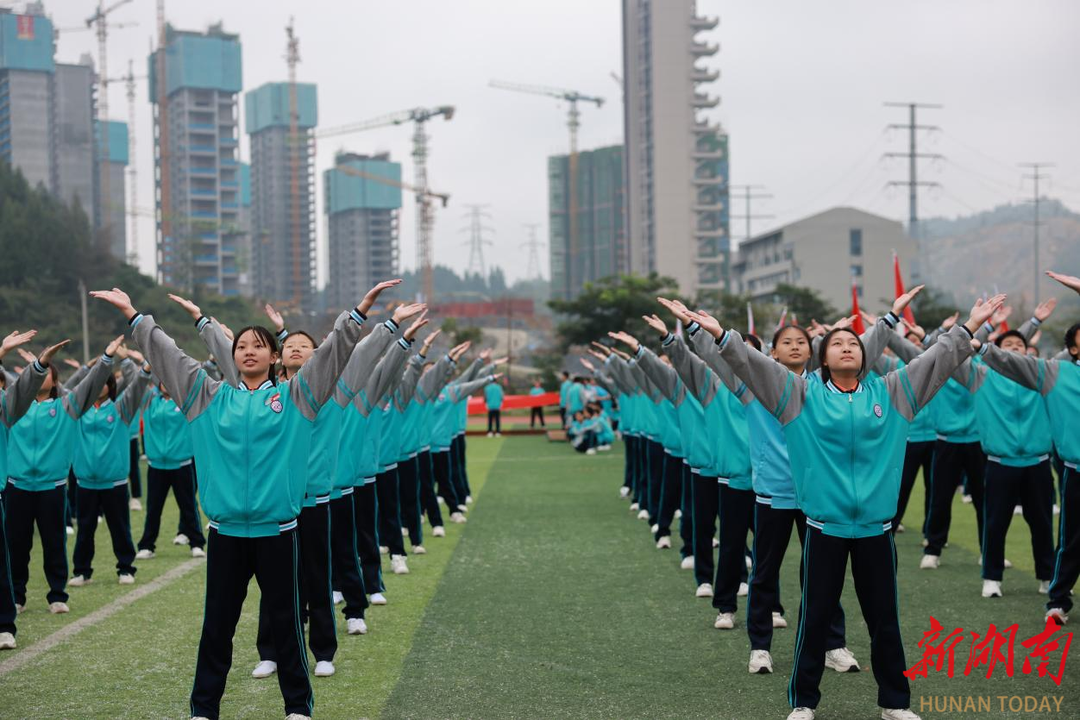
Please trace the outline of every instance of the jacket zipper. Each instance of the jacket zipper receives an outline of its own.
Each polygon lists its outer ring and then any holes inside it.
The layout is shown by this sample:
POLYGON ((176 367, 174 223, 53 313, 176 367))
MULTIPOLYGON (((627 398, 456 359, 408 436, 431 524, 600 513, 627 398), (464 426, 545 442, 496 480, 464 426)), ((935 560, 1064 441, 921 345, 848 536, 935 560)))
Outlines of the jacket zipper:
MULTIPOLYGON (((243 513, 246 515, 245 520, 245 524, 250 525, 251 514, 250 509, 249 491, 250 469, 250 434, 252 397, 254 397, 253 391, 247 390, 245 414, 245 435, 244 442, 245 454, 244 473, 242 485, 243 489, 243 513)), ((247 531, 250 533, 250 526, 247 531)))
POLYGON ((849 476, 851 480, 853 495, 855 503, 855 510, 854 521, 857 526, 861 513, 857 482, 855 476, 855 444, 857 440, 855 430, 855 414, 853 404, 853 393, 848 394, 849 405, 850 435, 850 471, 849 476))

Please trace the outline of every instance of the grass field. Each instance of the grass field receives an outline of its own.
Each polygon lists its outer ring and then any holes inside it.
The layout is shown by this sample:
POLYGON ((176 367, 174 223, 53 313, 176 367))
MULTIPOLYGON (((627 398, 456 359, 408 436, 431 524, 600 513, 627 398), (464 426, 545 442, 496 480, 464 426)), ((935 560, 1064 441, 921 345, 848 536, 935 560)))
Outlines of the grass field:
MULTIPOLYGON (((781 582, 791 628, 777 631, 773 646, 776 674, 750 677, 742 604, 735 631, 715 631, 710 603, 694 598, 691 572, 678 570, 678 551, 656 551, 644 522, 635 520, 617 492, 622 470, 621 445, 609 454, 586 458, 538 436, 469 439, 470 476, 476 500, 468 525, 448 527, 448 538, 428 540, 429 555, 410 558, 411 575, 387 577, 389 606, 369 610, 370 635, 359 637, 341 635, 335 678, 315 678, 316 716, 324 718, 563 718, 783 718, 788 711, 785 690, 792 657, 798 601, 798 543, 793 542, 781 582)), ((29 610, 19 618, 19 651, 0 653, 0 718, 185 718, 202 612, 203 576, 201 566, 36 656, 33 648, 57 631, 133 590, 114 584, 106 530, 99 529, 96 583, 72 590, 71 615, 51 617, 45 610, 40 567, 33 567, 29 610), (35 655, 20 667, 11 668, 22 652, 35 655)), ((1042 596, 1037 594, 1025 524, 1016 517, 1006 553, 1016 567, 1006 572, 1003 599, 981 600, 973 511, 957 499, 951 542, 939 571, 918 571, 922 492, 918 488, 906 524, 912 530, 898 537, 902 620, 909 666, 921 655, 916 645, 933 614, 948 630, 960 626, 972 633, 1018 623, 1014 677, 1008 679, 1000 666, 989 680, 984 667, 964 677, 969 642, 958 645, 956 678, 932 674, 913 683, 913 710, 932 697, 991 697, 991 713, 922 712, 924 718, 993 718, 1025 715, 1000 711, 998 697, 1061 698, 1059 717, 1080 717, 1080 643, 1073 643, 1063 685, 1021 671, 1025 651, 1019 642, 1042 629, 1042 596)), ((280 717, 280 698, 275 680, 252 680, 258 589, 253 583, 235 643, 234 665, 222 710, 223 718, 280 717)), ((876 718, 876 688, 870 672, 840 676, 827 670, 818 718, 876 718)), ((844 593, 849 645, 868 671, 869 644, 850 582, 844 593)), ((160 544, 158 558, 140 563, 137 588, 190 559, 181 548, 160 544)), ((162 525, 169 540, 177 518, 171 506, 162 525)))

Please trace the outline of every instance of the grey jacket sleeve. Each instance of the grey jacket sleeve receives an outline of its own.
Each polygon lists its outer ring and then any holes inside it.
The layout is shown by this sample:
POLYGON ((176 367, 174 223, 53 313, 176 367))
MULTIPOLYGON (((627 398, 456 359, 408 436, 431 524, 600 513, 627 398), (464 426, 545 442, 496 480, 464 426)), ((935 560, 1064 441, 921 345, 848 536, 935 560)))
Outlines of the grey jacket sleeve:
POLYGON ((688 349, 683 338, 670 334, 663 340, 662 345, 665 353, 671 361, 674 368, 689 393, 698 400, 702 406, 708 405, 712 400, 718 391, 720 382, 718 375, 699 357, 688 349))
POLYGON ((119 365, 119 369, 121 373, 121 377, 117 382, 117 396, 119 396, 135 379, 140 370, 137 364, 129 358, 124 358, 119 365))
POLYGON ((133 338, 151 366, 154 374, 172 397, 176 400, 188 421, 193 420, 204 411, 222 386, 222 382, 209 378, 199 362, 185 354, 154 320, 153 316, 138 314, 130 322, 133 338))
POLYGON ((670 401, 677 406, 682 402, 685 396, 685 390, 675 369, 665 364, 651 350, 640 344, 635 358, 644 373, 655 386, 662 397, 670 401))
POLYGON ((899 369, 899 360, 895 357, 882 354, 873 365, 872 370, 882 376, 899 369))
POLYGON ((77 369, 63 382, 58 390, 59 394, 62 395, 72 391, 77 384, 86 376, 90 369, 87 365, 83 364, 77 369))
POLYGON ((130 383, 118 396, 117 404, 121 419, 126 424, 130 424, 137 415, 140 406, 153 377, 151 374, 139 369, 130 383))
POLYGON ((629 367, 626 362, 622 358, 615 355, 610 355, 605 361, 605 366, 608 370, 611 376, 626 394, 631 395, 638 393, 641 389, 630 371, 629 367))
POLYGON ((722 358, 745 384, 762 406, 775 416, 782 425, 789 423, 800 414, 805 402, 806 380, 764 354, 746 346, 738 332, 729 329, 717 342, 722 358))
POLYGON ((729 365, 721 356, 719 348, 711 335, 692 325, 690 335, 693 348, 697 356, 714 372, 721 383, 741 401, 743 405, 747 405, 754 400, 754 395, 747 387, 734 373, 729 365))
POLYGON ((452 402, 459 402, 467 397, 477 390, 481 389, 489 383, 495 381, 494 376, 485 376, 468 382, 462 383, 446 388, 447 392, 447 398, 452 402))
POLYGON ((347 364, 338 381, 333 397, 334 401, 343 407, 365 386, 368 378, 393 341, 399 326, 390 319, 379 325, 362 339, 353 349, 347 364))
POLYGON ((108 375, 113 372, 114 365, 113 358, 103 354, 73 390, 62 398, 62 404, 64 408, 73 419, 78 419, 96 402, 102 389, 106 383, 108 375))
MULTIPOLYGON (((414 398, 418 397, 418 385, 423 375, 422 369, 423 365, 410 364, 405 369, 395 390, 393 400, 398 411, 404 411, 409 404, 414 398)), ((427 373, 429 375, 437 369, 432 366, 432 370, 427 373)))
POLYGON ((490 374, 490 371, 485 373, 485 365, 480 357, 476 357, 455 381, 457 382, 466 382, 474 380, 483 374, 490 374))
POLYGON ((952 372, 951 377, 974 394, 981 386, 985 379, 987 368, 985 365, 977 365, 973 363, 971 358, 967 358, 952 372))
POLYGON ((928 350, 899 370, 884 376, 891 402, 904 417, 910 420, 926 405, 946 382, 957 367, 973 354, 971 337, 963 326, 956 325, 947 333, 940 335, 937 342, 928 350))
POLYGON ((337 383, 351 356, 353 349, 359 341, 365 316, 354 309, 340 314, 335 323, 334 328, 300 369, 293 380, 289 381, 289 392, 292 399, 305 417, 313 421, 322 406, 331 398, 337 383))
POLYGON ((591 372, 592 377, 596 380, 596 383, 614 397, 623 392, 611 374, 605 373, 602 369, 598 368, 591 372))
POLYGON ((240 384, 240 374, 233 357, 232 345, 224 331, 217 322, 204 316, 197 323, 198 332, 209 352, 214 358, 222 379, 227 383, 235 387, 240 384))
POLYGON ((990 342, 980 347, 980 354, 986 365, 1000 374, 1029 389, 1037 391, 1044 396, 1050 393, 1056 384, 1060 369, 1060 360, 1043 360, 1024 354, 1002 350, 990 342))
POLYGON ((888 344, 889 336, 896 335, 895 328, 899 323, 899 318, 890 311, 879 318, 873 326, 860 335, 864 348, 865 369, 860 378, 864 378, 884 351, 888 344))
MULTIPOLYGON (((417 383, 415 394, 418 401, 422 403, 432 402, 449 382, 456 364, 448 354, 444 354, 427 373, 421 376, 417 383)), ((454 384, 461 384, 460 381, 454 384)), ((475 378, 467 382, 472 382, 475 378)))
POLYGON ((48 372, 48 368, 42 365, 36 360, 31 363, 13 380, 9 380, 5 389, 0 392, 0 422, 8 428, 12 427, 27 411, 33 402, 48 372))
POLYGON ((11 386, 18 380, 19 374, 12 372, 4 365, 0 364, 0 371, 4 374, 7 386, 11 386))
POLYGON ((888 345, 898 357, 906 363, 909 363, 921 354, 926 351, 926 348, 915 345, 899 334, 893 333, 888 339, 888 345))
POLYGON ((922 341, 923 349, 930 347, 936 342, 939 336, 945 332, 945 331, 941 326, 926 334, 922 341))
POLYGON ((1071 353, 1067 348, 1063 348, 1063 349, 1056 353, 1050 358, 1053 360, 1061 360, 1068 361, 1072 359, 1071 353))
MULTIPOLYGON (((368 375, 366 384, 353 400, 354 404, 364 417, 368 417, 377 405, 380 399, 390 392, 395 381, 402 377, 402 368, 408 360, 411 364, 414 358, 410 358, 412 343, 400 337, 383 355, 372 372, 368 375)), ((423 364, 417 360, 417 366, 423 364)))

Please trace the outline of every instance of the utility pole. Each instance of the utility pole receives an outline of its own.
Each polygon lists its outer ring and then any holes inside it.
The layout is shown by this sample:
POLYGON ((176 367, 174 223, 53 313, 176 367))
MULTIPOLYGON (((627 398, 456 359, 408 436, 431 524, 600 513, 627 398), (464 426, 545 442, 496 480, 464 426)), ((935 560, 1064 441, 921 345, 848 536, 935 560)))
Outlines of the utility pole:
POLYGON ((884 106, 907 108, 909 112, 909 120, 907 124, 889 124, 887 129, 907 129, 909 133, 909 150, 905 153, 884 153, 885 158, 907 158, 909 162, 909 178, 905 181, 890 181, 887 186, 907 186, 909 193, 909 235, 917 241, 920 237, 918 218, 917 190, 919 186, 928 187, 940 187, 939 183, 918 180, 918 159, 942 160, 945 156, 934 153, 919 153, 917 149, 917 130, 939 130, 939 126, 929 125, 918 125, 916 118, 917 109, 940 109, 944 106, 938 104, 885 102, 884 106))
POLYGON ((88 363, 90 358, 89 351, 88 322, 88 312, 87 299, 88 293, 84 281, 80 278, 78 284, 78 291, 80 296, 81 304, 82 333, 83 347, 83 364, 88 363))
POLYGON ((1055 167, 1052 163, 1037 162, 1033 163, 1019 163, 1020 167, 1029 168, 1032 172, 1022 175, 1023 179, 1033 180, 1033 195, 1032 202, 1034 207, 1033 222, 1033 305, 1037 306, 1040 301, 1039 285, 1040 275, 1039 250, 1040 204, 1039 186, 1040 180, 1049 178, 1048 174, 1040 173, 1041 169, 1055 167))
POLYGON ((736 200, 745 200, 745 215, 729 214, 730 219, 744 219, 746 223, 745 240, 752 238, 751 227, 752 220, 761 219, 771 219, 776 216, 772 214, 765 214, 753 215, 751 209, 751 204, 753 200, 769 199, 773 198, 773 194, 754 193, 758 190, 764 189, 763 185, 749 184, 745 185, 729 185, 729 195, 733 205, 736 200), (741 195, 735 191, 742 191, 741 195))
POLYGON ((544 245, 538 240, 537 231, 540 226, 540 223, 527 223, 523 225, 528 231, 529 235, 529 239, 526 243, 522 243, 519 247, 528 250, 529 254, 528 257, 526 277, 531 280, 536 279, 542 279, 542 274, 540 270, 539 249, 544 245))
POLYGON ((492 218, 491 214, 486 211, 488 204, 473 204, 465 206, 470 210, 467 216, 470 222, 468 228, 464 228, 462 232, 469 232, 470 238, 465 244, 469 246, 469 258, 466 273, 476 273, 486 280, 486 269, 483 254, 483 245, 493 245, 493 243, 485 237, 485 232, 493 231, 491 227, 484 225, 484 220, 492 218))

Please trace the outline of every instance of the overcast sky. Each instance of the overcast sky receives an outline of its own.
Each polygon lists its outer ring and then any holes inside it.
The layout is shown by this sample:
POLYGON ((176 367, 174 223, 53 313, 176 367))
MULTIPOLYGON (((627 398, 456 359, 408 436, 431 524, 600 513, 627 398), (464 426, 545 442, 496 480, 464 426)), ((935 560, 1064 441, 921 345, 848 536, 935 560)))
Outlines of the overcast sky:
MULTIPOLYGON (((703 37, 722 47, 711 62, 722 74, 709 90, 722 99, 712 114, 730 133, 731 182, 763 185, 772 198, 755 203, 752 212, 776 217, 754 222, 754 233, 836 205, 851 205, 901 220, 907 217, 907 191, 885 188, 890 179, 906 179, 906 161, 881 161, 883 152, 907 150, 907 132, 885 132, 886 124, 907 122, 906 111, 882 107, 885 101, 941 103, 944 109, 926 111, 919 121, 941 126, 941 133, 922 133, 920 151, 942 153, 945 161, 923 163, 922 177, 943 184, 921 195, 921 216, 966 214, 1031 195, 1017 162, 1056 162, 1048 192, 1080 210, 1080 3, 1073 0, 699 0, 699 13, 720 16, 720 27, 703 37)), ((584 149, 622 142, 621 88, 610 74, 621 73, 621 3, 617 0, 349 0, 167 0, 167 18, 177 28, 199 30, 218 20, 242 38, 244 88, 287 79, 284 27, 293 13, 302 51, 298 79, 318 84, 320 125, 327 128, 417 106, 457 105, 454 120, 432 122, 429 176, 432 188, 452 195, 450 208, 436 212, 435 261, 463 271, 467 263, 465 203, 490 203, 493 246, 485 250, 488 263, 502 266, 511 280, 525 275, 524 224, 538 222, 547 238, 546 156, 567 151, 566 107, 557 100, 488 88, 490 78, 571 88, 607 98, 604 108, 584 107, 579 146, 584 149)), ((400 126, 321 141, 318 148, 320 281, 325 277, 325 219, 321 214, 321 176, 339 147, 360 152, 389 150, 411 178, 410 127, 400 126)), ((141 74, 155 29, 155 2, 137 0, 112 14, 114 21, 139 23, 109 35, 109 76, 123 75, 131 58, 141 74)), ((139 207, 152 208, 152 133, 146 82, 141 81, 136 108, 139 207)), ((96 5, 93 0, 45 0, 46 9, 60 28, 80 26, 96 5)), ((91 32, 67 32, 60 35, 58 59, 71 63, 97 47, 91 32)), ((407 269, 416 263, 412 197, 407 196, 401 222, 402 261, 407 269)), ((153 223, 148 217, 139 226, 142 269, 153 271, 153 223)), ((128 120, 122 83, 109 86, 112 118, 128 120)), ((745 235, 744 221, 732 220, 735 240, 745 235)), ((246 135, 240 153, 248 159, 246 135)))

